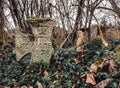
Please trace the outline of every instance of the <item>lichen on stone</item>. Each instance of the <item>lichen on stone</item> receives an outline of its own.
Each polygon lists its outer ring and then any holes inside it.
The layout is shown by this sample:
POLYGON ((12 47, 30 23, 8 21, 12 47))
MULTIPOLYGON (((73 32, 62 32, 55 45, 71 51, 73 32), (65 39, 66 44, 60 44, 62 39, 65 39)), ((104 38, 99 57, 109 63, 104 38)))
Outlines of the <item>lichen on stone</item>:
POLYGON ((19 35, 17 35, 16 38, 16 45, 19 49, 21 45, 22 45, 23 41, 22 37, 19 35))

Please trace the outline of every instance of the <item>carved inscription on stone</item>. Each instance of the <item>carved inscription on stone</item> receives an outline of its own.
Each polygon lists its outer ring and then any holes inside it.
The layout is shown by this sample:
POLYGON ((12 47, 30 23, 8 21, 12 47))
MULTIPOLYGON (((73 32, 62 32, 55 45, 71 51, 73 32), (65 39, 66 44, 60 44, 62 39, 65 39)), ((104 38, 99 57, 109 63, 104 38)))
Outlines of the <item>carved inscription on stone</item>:
POLYGON ((52 21, 48 22, 44 24, 42 22, 40 27, 34 27, 34 24, 33 27, 33 32, 35 39, 33 46, 34 50, 33 48, 32 55, 31 63, 32 62, 37 62, 43 60, 43 62, 45 62, 49 63, 50 62, 51 54, 53 53, 53 49, 51 41, 51 37, 53 28, 55 25, 56 24, 52 21))
MULTIPOLYGON (((32 54, 32 62, 37 62, 43 60, 45 62, 49 63, 51 55, 51 54, 53 51, 52 45, 51 42, 43 42, 45 43, 40 43, 38 44, 40 45, 36 46, 35 47, 32 54)), ((42 41, 41 40, 41 42, 42 42, 42 41)))

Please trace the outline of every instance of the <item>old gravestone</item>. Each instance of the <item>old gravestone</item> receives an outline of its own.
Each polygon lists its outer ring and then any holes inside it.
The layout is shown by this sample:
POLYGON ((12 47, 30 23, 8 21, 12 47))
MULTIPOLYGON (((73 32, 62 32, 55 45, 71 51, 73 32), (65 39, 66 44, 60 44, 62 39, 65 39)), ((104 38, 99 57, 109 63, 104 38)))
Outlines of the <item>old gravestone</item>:
POLYGON ((46 18, 40 18, 36 19, 31 19, 26 21, 31 24, 32 30, 34 37, 34 41, 31 41, 29 37, 30 35, 31 34, 22 33, 20 30, 20 28, 16 28, 15 41, 15 50, 17 61, 19 61, 22 57, 28 53, 31 53, 32 54, 31 59, 30 63, 31 61, 31 63, 38 62, 42 60, 44 61, 42 62, 46 62, 49 63, 50 61, 51 55, 52 55, 54 50, 53 49, 51 41, 51 37, 53 28, 55 25, 55 21, 52 20, 48 18, 44 19, 46 18))
POLYGON ((120 39, 120 30, 119 30, 115 28, 109 28, 106 32, 106 39, 109 40, 115 40, 120 39))
POLYGON ((29 35, 30 34, 25 34, 21 32, 19 27, 16 27, 15 34, 15 49, 14 53, 16 53, 16 58, 18 62, 24 55, 25 55, 29 53, 31 53, 32 49, 31 47, 33 44, 34 43, 30 40, 29 35))
POLYGON ((43 62, 49 63, 50 61, 51 56, 53 52, 53 46, 52 48, 51 38, 53 27, 55 26, 55 22, 53 20, 49 19, 45 18, 47 19, 42 19, 43 18, 39 19, 35 19, 37 20, 34 19, 34 22, 33 20, 29 20, 29 22, 31 25, 33 34, 35 39, 32 47, 33 48, 32 50, 31 63, 38 62, 42 60, 43 60, 43 62))

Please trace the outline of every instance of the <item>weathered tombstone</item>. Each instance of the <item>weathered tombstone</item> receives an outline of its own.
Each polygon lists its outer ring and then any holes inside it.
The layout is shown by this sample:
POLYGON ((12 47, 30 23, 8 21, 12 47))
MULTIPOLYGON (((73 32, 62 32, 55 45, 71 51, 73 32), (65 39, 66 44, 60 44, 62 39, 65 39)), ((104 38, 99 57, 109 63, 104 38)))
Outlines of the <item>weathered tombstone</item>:
POLYGON ((55 26, 55 22, 52 20, 48 18, 44 19, 46 18, 43 19, 43 18, 40 19, 39 17, 38 19, 30 20, 27 22, 31 23, 32 29, 33 34, 35 39, 33 46, 31 59, 31 63, 38 62, 42 60, 44 62, 49 63, 50 61, 51 56, 53 52, 53 46, 52 48, 51 38, 53 27, 55 26))
POLYGON ((20 28, 17 27, 15 31, 15 51, 14 51, 16 54, 16 58, 18 62, 24 55, 25 55, 29 53, 31 53, 32 49, 31 46, 32 48, 33 43, 34 42, 30 41, 29 34, 25 34, 20 31, 20 28))
POLYGON ((106 31, 107 40, 113 40, 120 39, 120 31, 119 30, 114 28, 111 28, 106 31))
POLYGON ((33 41, 31 41, 29 37, 30 35, 31 34, 22 33, 20 30, 20 28, 16 28, 15 37, 15 50, 17 61, 18 61, 25 55, 29 53, 31 53, 32 54, 31 59, 31 63, 38 62, 42 60, 43 60, 43 62, 49 63, 50 61, 51 55, 52 55, 54 50, 53 49, 51 40, 51 36, 52 34, 53 28, 55 25, 55 21, 54 21, 49 18, 44 19, 46 18, 37 18, 39 19, 35 19, 27 20, 27 22, 29 22, 31 24, 32 30, 34 37, 35 40, 33 41))

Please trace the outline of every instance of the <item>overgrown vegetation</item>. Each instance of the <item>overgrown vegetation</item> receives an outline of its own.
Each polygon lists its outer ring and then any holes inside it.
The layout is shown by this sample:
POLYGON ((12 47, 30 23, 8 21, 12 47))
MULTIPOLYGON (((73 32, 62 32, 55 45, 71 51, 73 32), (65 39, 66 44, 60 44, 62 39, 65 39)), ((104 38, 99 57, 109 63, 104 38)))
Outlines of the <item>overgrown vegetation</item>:
MULTIPOLYGON (((47 64, 42 62, 41 60, 41 62, 30 65, 29 66, 30 55, 28 55, 20 61, 18 62, 16 61, 15 54, 12 53, 12 47, 7 48, 5 53, 6 53, 0 60, 0 85, 5 86, 9 86, 13 87, 26 85, 27 86, 34 86, 32 87, 37 88, 36 86, 36 82, 39 81, 42 85, 45 88, 95 88, 93 87, 95 86, 90 83, 86 83, 86 77, 83 77, 83 75, 90 73, 90 68, 91 64, 95 63, 99 65, 102 61, 101 58, 106 57, 104 56, 109 55, 111 60, 115 53, 115 50, 116 46, 120 45, 120 40, 115 40, 117 41, 110 41, 109 44, 110 44, 108 48, 104 47, 100 47, 102 46, 98 44, 98 45, 94 42, 93 44, 93 41, 85 44, 79 49, 79 52, 75 51, 77 50, 75 49, 70 50, 58 49, 50 65, 47 64), (92 48, 91 46, 92 44, 92 48)), ((117 64, 117 72, 110 72, 107 65, 106 67, 105 65, 104 69, 98 69, 96 73, 95 79, 96 83, 98 83, 108 78, 113 78, 113 80, 104 88, 117 88, 118 85, 120 81, 120 62, 118 59, 117 64)), ((2 47, 1 50, 2 52, 2 47)))

